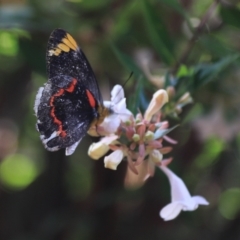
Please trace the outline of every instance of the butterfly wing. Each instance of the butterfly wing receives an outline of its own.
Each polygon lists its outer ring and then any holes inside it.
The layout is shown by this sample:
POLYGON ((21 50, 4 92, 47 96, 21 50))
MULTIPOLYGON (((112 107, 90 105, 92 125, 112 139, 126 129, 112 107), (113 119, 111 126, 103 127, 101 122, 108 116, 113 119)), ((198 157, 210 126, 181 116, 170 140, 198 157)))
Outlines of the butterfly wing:
POLYGON ((66 148, 67 155, 73 153, 78 144, 85 135, 90 125, 94 119, 98 117, 98 113, 93 104, 97 104, 97 101, 93 102, 94 98, 91 99, 92 102, 89 101, 89 91, 78 81, 74 78, 67 76, 61 76, 61 75, 53 78, 45 84, 44 88, 40 88, 36 98, 35 107, 36 114, 38 118, 37 125, 37 130, 41 133, 40 138, 48 151, 56 151, 62 148, 66 148))
POLYGON ((48 151, 56 151, 62 148, 66 148, 66 155, 72 154, 83 137, 84 137, 92 122, 99 117, 98 106, 102 103, 102 99, 96 79, 90 65, 87 60, 84 54, 77 45, 74 39, 68 33, 61 29, 55 29, 50 36, 47 49, 47 68, 49 80, 44 87, 40 88, 36 97, 34 109, 38 119, 37 124, 37 130, 41 133, 40 138, 48 151))
POLYGON ((46 58, 47 60, 47 70, 49 79, 50 79, 58 75, 63 75, 70 76, 77 79, 79 81, 88 89, 91 91, 99 103, 103 103, 102 98, 96 78, 92 69, 87 59, 82 51, 72 36, 63 29, 55 29, 51 34, 48 43, 46 58))

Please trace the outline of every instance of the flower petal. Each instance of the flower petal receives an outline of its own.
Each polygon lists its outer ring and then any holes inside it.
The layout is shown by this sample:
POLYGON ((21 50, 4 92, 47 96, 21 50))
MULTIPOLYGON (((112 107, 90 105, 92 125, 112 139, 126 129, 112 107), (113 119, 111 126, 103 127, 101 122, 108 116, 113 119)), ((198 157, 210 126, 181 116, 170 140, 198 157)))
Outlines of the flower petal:
POLYGON ((150 152, 149 156, 150 160, 154 162, 156 164, 160 164, 162 160, 163 156, 160 152, 159 150, 155 149, 154 149, 150 152))
POLYGON ((197 204, 202 205, 209 205, 209 203, 206 199, 201 196, 193 196, 192 198, 197 204))
POLYGON ((180 178, 171 171, 171 170, 164 166, 160 166, 160 168, 167 176, 170 182, 171 188, 171 194, 172 202, 183 201, 187 201, 192 198, 186 186, 182 180, 181 178, 180 178))
POLYGON ((161 138, 173 130, 180 125, 175 125, 174 127, 167 129, 158 129, 154 134, 154 139, 158 139, 161 138))
POLYGON ((155 92, 151 101, 145 113, 144 118, 146 121, 150 121, 153 115, 158 112, 165 103, 168 102, 168 95, 166 91, 162 89, 161 89, 156 92, 155 92))
POLYGON ((100 124, 100 127, 104 129, 104 135, 112 134, 116 132, 121 122, 121 120, 117 114, 114 113, 110 115, 106 117, 105 117, 104 121, 100 124))
MULTIPOLYGON (((192 211, 197 209, 199 204, 207 205, 208 203, 204 198, 200 196, 196 196, 192 197, 191 196, 186 186, 182 180, 171 171, 171 170, 164 166, 159 166, 162 171, 166 174, 170 182, 171 188, 171 204, 175 204, 171 209, 175 210, 174 206, 177 204, 181 204, 181 210, 186 211, 192 211)), ((164 216, 167 215, 163 211, 164 216)), ((168 215, 170 211, 171 210, 168 210, 168 215)))
POLYGON ((98 143, 92 143, 89 148, 88 153, 88 154, 92 159, 97 160, 107 153, 109 150, 109 149, 108 145, 104 144, 100 142, 96 142, 98 143))
POLYGON ((122 86, 118 85, 115 85, 112 90, 111 93, 111 102, 115 103, 113 104, 118 104, 124 97, 124 92, 122 86))
POLYGON ((116 170, 117 168, 117 167, 122 160, 124 156, 123 151, 119 149, 117 150, 116 150, 109 155, 104 158, 105 169, 106 168, 110 168, 108 169, 116 170))
POLYGON ((177 217, 181 211, 183 207, 181 202, 174 202, 172 203, 171 203, 167 205, 161 210, 159 214, 160 214, 160 217, 164 219, 166 221, 172 220, 173 219, 177 217))
POLYGON ((129 167, 127 169, 125 178, 124 183, 125 187, 129 189, 136 189, 142 186, 147 178, 153 173, 151 172, 149 172, 148 163, 149 165, 148 161, 145 161, 141 163, 143 164, 137 165, 135 166, 136 170, 137 170, 138 174, 134 173, 129 167))
POLYGON ((118 136, 113 134, 106 136, 101 139, 100 142, 107 145, 111 144, 111 143, 117 139, 118 139, 118 136))
POLYGON ((97 160, 106 154, 110 149, 108 145, 109 145, 119 137, 116 135, 108 135, 110 136, 103 137, 100 141, 96 143, 92 143, 89 148, 88 153, 88 154, 92 159, 97 160))
POLYGON ((114 106, 114 111, 118 116, 120 118, 122 122, 126 122, 127 121, 133 116, 130 110, 127 109, 126 102, 126 98, 123 98, 118 104, 114 106))
POLYGON ((132 116, 132 113, 127 109, 126 104, 126 100, 124 97, 124 92, 122 86, 118 85, 116 85, 111 92, 111 101, 104 101, 104 105, 105 107, 110 109, 113 113, 106 117, 105 118, 104 120, 99 126, 104 129, 101 133, 101 134, 105 135, 116 132, 121 123, 121 121, 124 122, 128 121, 132 116))

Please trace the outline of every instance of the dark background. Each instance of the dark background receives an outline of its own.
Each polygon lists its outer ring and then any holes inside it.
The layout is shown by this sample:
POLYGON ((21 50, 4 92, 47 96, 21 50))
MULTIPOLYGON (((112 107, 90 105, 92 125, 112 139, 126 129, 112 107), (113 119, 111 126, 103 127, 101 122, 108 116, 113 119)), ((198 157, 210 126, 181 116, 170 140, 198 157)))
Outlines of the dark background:
POLYGON ((240 6, 237 1, 183 0, 144 0, 71 0, 67 1, 55 0, 2 0, 0 8, 0 240, 63 240, 92 239, 156 239, 171 240, 202 239, 209 240, 240 239, 240 179, 239 144, 240 73, 239 68, 240 30, 240 6), (120 164, 116 172, 104 168, 103 159, 95 161, 87 157, 87 150, 93 139, 87 136, 71 157, 65 157, 63 151, 52 153, 46 151, 40 141, 38 133, 35 129, 36 118, 33 111, 34 101, 38 88, 46 82, 45 54, 47 41, 52 30, 59 27, 65 29, 73 35, 87 56, 97 77, 104 99, 109 99, 110 90, 116 83, 123 84, 133 70, 133 76, 124 88, 129 106, 135 113, 138 108, 144 109, 157 87, 150 84, 139 63, 144 57, 143 53, 150 55, 150 69, 152 74, 161 77, 170 72, 178 79, 182 79, 185 90, 192 93, 194 103, 185 107, 178 120, 170 118, 170 124, 182 123, 179 127, 170 134, 178 143, 171 154, 175 161, 169 167, 183 179, 192 194, 204 196, 211 204, 206 207, 199 207, 195 212, 183 212, 174 221, 164 222, 159 216, 160 209, 170 202, 170 188, 166 177, 159 171, 139 189, 133 190, 125 189, 124 182, 126 162, 120 164), (194 72, 192 80, 195 85, 191 89, 183 80, 185 75, 190 75, 194 72), (191 31, 187 22, 193 22, 191 31), (202 23, 196 28, 193 23, 202 23), (148 88, 143 87, 147 81, 148 88))

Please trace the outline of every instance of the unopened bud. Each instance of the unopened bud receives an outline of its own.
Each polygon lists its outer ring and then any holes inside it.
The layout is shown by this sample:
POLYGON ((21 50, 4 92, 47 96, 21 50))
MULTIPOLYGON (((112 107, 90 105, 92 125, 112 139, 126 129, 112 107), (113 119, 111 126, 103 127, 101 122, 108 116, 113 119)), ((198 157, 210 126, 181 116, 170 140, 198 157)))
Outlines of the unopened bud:
POLYGON ((132 139, 134 142, 138 142, 140 139, 140 138, 139 134, 134 134, 132 138, 132 139))

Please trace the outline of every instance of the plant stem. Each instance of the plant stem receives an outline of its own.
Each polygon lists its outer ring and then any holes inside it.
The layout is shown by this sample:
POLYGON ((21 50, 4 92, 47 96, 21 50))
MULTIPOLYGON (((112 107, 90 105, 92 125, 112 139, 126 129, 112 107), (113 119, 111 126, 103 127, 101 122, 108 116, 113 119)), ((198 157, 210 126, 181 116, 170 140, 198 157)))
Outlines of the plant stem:
POLYGON ((187 60, 191 51, 203 30, 207 22, 211 17, 213 13, 220 1, 221 0, 215 0, 210 6, 204 16, 203 16, 199 25, 195 30, 185 49, 179 59, 175 65, 172 70, 172 73, 175 74, 180 66, 180 65, 184 64, 187 60))

